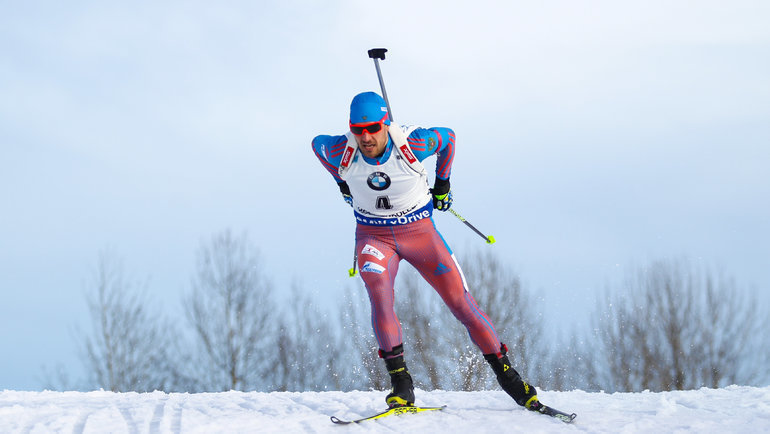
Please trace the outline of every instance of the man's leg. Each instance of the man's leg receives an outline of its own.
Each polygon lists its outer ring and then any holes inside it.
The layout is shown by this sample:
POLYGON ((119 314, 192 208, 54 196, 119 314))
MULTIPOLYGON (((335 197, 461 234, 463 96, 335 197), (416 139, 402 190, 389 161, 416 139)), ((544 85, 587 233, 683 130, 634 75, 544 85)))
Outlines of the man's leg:
POLYGON ((358 266, 370 298, 373 329, 380 348, 379 356, 384 359, 390 378, 392 388, 385 401, 391 407, 398 406, 413 405, 415 399, 412 379, 408 371, 404 360, 401 325, 395 312, 394 282, 400 259, 392 243, 392 233, 389 229, 360 227, 357 230, 357 242, 358 266))
POLYGON ((400 255, 414 266, 426 280, 437 292, 456 318, 466 327, 473 342, 479 347, 483 354, 496 353, 500 347, 500 341, 492 323, 486 314, 479 306, 468 290, 461 270, 450 249, 433 225, 432 220, 426 219, 411 224, 396 233, 396 240, 400 255))
POLYGON ((357 241, 356 245, 360 275, 365 284, 369 296, 371 307, 371 323, 380 349, 384 351, 392 351, 394 347, 402 343, 402 332, 401 325, 395 312, 394 282, 398 269, 400 258, 393 247, 378 233, 383 231, 383 228, 372 228, 364 227, 357 230, 357 241))
POLYGON ((524 381, 512 366, 506 354, 507 348, 500 342, 494 327, 488 317, 480 308, 468 291, 464 276, 451 251, 431 222, 430 228, 425 225, 413 228, 412 233, 402 238, 411 240, 411 243, 403 242, 401 237, 396 237, 401 255, 414 265, 439 294, 455 316, 465 325, 473 341, 480 349, 493 370, 502 389, 507 393, 519 404, 531 410, 536 410, 540 407, 535 388, 524 381))
POLYGON ((502 343, 499 352, 491 354, 484 354, 485 359, 493 370, 502 389, 513 398, 516 403, 530 410, 536 411, 540 409, 541 405, 538 400, 536 388, 530 385, 521 378, 519 373, 513 368, 507 356, 507 347, 502 343))

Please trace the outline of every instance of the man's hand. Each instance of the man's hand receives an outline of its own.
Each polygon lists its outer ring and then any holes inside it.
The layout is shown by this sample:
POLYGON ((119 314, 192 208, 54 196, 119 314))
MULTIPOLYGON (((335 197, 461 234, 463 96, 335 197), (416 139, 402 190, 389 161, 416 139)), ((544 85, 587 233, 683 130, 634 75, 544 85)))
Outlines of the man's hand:
POLYGON ((433 208, 441 211, 447 211, 451 207, 452 201, 452 196, 449 179, 443 180, 439 178, 436 178, 433 188, 430 190, 433 197, 433 208))
POLYGON ((346 203, 348 203, 352 208, 353 204, 353 198, 350 191, 349 187, 345 181, 338 183, 338 186, 346 203))

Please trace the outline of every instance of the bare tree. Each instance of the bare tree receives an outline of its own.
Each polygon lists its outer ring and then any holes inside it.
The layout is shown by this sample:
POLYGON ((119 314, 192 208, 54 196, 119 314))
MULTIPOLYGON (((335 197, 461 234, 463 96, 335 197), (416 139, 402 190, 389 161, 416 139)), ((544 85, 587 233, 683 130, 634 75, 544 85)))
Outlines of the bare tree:
POLYGON ((92 335, 82 337, 82 350, 91 383, 97 387, 118 392, 164 390, 171 386, 174 371, 171 354, 175 339, 173 329, 162 319, 160 314, 149 312, 145 306, 149 304, 144 298, 144 291, 140 289, 138 284, 130 282, 124 274, 121 263, 112 252, 102 251, 99 256, 99 260, 91 283, 87 301, 91 315, 92 335))
POLYGON ((406 361, 416 387, 427 390, 438 389, 442 386, 440 363, 440 343, 435 339, 439 336, 435 329, 438 322, 436 316, 439 310, 437 304, 441 302, 439 298, 412 266, 402 267, 395 291, 397 315, 402 325, 402 329, 406 361))
POLYGON ((544 362, 544 374, 548 376, 537 383, 543 388, 551 390, 563 390, 578 389, 586 391, 597 391, 601 390, 599 379, 599 370, 601 363, 597 362, 599 357, 595 351, 594 339, 588 339, 584 337, 584 331, 572 329, 568 334, 560 334, 555 337, 555 343, 544 362))
POLYGON ((251 245, 246 233, 236 238, 228 229, 213 236, 209 243, 202 245, 198 254, 197 273, 192 282, 192 290, 184 300, 185 313, 190 324, 193 328, 197 359, 189 367, 190 388, 197 391, 268 390, 273 387, 271 375, 275 362, 274 335, 277 330, 272 286, 267 279, 257 250, 251 245))
MULTIPOLYGON (((95 386, 78 385, 70 378, 69 373, 65 364, 59 362, 52 366, 43 365, 42 369, 42 373, 39 380, 43 390, 67 391, 72 390, 92 389, 95 386)), ((91 382, 95 384, 95 382, 92 378, 91 382)), ((87 365, 85 369, 90 369, 87 365)), ((85 350, 82 354, 86 354, 85 350)), ((80 339, 78 336, 76 339, 80 339)), ((87 356, 84 360, 87 360, 87 356)))
POLYGON ((353 287, 349 286, 345 289, 343 308, 339 313, 340 329, 340 340, 338 346, 341 355, 339 368, 346 372, 341 380, 344 390, 368 389, 373 390, 384 390, 390 387, 390 382, 383 362, 378 355, 379 348, 372 330, 370 311, 371 307, 367 293, 362 283, 353 287))
POLYGON ((763 373, 763 367, 757 364, 756 346, 751 345, 767 324, 765 318, 760 317, 755 296, 747 291, 739 291, 734 282, 723 278, 715 278, 710 272, 696 270, 684 261, 674 262, 660 261, 641 271, 627 281, 626 288, 610 297, 606 312, 595 316, 595 326, 599 339, 596 354, 602 354, 607 376, 601 379, 603 388, 610 391, 639 391, 647 389, 654 391, 691 389, 701 387, 722 387, 730 384, 751 382, 763 373))
MULTIPOLYGON (((499 336, 509 349, 509 357, 515 368, 523 377, 534 384, 541 384, 547 380, 547 368, 535 363, 546 360, 550 349, 545 343, 542 322, 542 314, 530 293, 522 287, 520 278, 503 264, 493 251, 487 250, 473 250, 463 258, 463 268, 469 289, 480 307, 485 311, 496 328, 499 336)), ((458 359, 460 372, 464 375, 462 390, 477 390, 481 388, 497 387, 493 373, 475 346, 468 346, 467 332, 463 331, 462 341, 457 341, 456 348, 466 348, 458 359)))
POLYGON ((278 360, 274 373, 277 390, 285 391, 330 390, 339 390, 341 383, 338 374, 338 348, 329 312, 321 307, 297 282, 292 284, 290 302, 286 304, 286 311, 281 317, 275 345, 278 360))

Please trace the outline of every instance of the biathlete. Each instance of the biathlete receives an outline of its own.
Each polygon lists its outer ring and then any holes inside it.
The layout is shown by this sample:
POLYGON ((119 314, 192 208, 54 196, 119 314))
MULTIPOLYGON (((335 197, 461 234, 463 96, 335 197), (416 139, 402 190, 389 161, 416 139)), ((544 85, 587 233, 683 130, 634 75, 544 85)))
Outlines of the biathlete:
POLYGON ((467 329, 474 344, 478 347, 493 370, 502 388, 520 405, 532 410, 539 410, 541 406, 534 387, 526 383, 512 366, 492 323, 468 291, 465 279, 453 253, 436 228, 432 216, 433 210, 447 211, 453 203, 449 180, 456 145, 454 132, 448 128, 403 127, 391 125, 385 100, 373 91, 355 95, 350 106, 349 131, 343 135, 319 135, 312 140, 312 147, 315 154, 337 183, 345 201, 353 207, 356 221, 356 242, 357 264, 369 295, 373 328, 379 347, 379 356, 383 358, 390 376, 392 391, 385 397, 389 407, 413 405, 415 400, 413 382, 405 364, 402 328, 394 309, 394 283, 400 262, 403 258, 412 265, 438 293, 454 315, 467 329), (433 188, 429 188, 428 172, 421 162, 435 154, 437 159, 433 188))

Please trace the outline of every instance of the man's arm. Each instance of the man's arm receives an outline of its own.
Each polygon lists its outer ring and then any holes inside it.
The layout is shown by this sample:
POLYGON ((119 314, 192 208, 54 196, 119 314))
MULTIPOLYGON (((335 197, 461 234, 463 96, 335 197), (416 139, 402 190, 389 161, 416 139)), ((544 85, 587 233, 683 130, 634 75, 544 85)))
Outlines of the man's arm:
POLYGON ((451 174, 451 168, 455 152, 455 132, 449 128, 441 127, 433 127, 431 128, 418 128, 413 131, 407 139, 410 147, 418 159, 422 161, 432 155, 437 154, 436 179, 448 180, 451 174))
POLYGON ((443 211, 449 210, 452 203, 452 195, 450 189, 450 182, 451 168, 455 152, 455 135, 452 129, 441 127, 426 128, 416 128, 407 139, 410 147, 417 158, 422 161, 433 154, 437 155, 436 173, 434 186, 431 190, 434 208, 443 211))
POLYGON ((343 152, 345 149, 347 142, 346 136, 337 136, 319 135, 312 140, 312 148, 316 156, 322 164, 332 176, 336 182, 345 201, 352 206, 352 197, 347 183, 339 177, 338 171, 343 152))
POLYGON ((345 135, 337 136, 319 135, 312 140, 312 148, 316 156, 322 164, 332 176, 338 184, 344 181, 339 176, 338 171, 342 156, 347 143, 347 139, 345 135))

